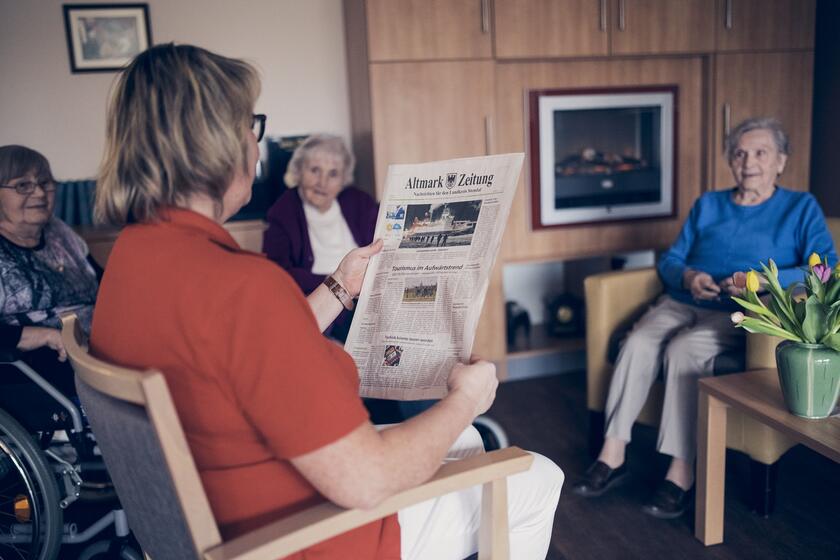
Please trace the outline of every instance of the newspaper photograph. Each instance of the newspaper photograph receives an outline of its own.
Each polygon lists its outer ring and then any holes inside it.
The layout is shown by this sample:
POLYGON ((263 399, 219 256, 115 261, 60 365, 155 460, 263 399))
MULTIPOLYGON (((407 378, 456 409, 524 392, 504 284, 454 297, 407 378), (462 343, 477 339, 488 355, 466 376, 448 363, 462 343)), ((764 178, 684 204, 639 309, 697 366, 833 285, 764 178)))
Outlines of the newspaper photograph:
POLYGON ((436 399, 446 395, 448 374, 456 362, 469 360, 492 268, 500 245, 525 155, 516 153, 414 164, 389 165, 374 237, 384 241, 384 249, 370 260, 345 348, 355 360, 361 379, 360 394, 364 397, 403 400, 436 399))

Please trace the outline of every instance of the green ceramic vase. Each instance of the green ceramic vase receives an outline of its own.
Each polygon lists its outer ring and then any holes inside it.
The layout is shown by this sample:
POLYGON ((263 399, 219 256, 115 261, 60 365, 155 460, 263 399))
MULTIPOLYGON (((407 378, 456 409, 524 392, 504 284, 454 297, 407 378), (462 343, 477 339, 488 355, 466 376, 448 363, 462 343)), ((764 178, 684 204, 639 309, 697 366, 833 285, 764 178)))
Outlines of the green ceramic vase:
POLYGON ((812 419, 825 418, 833 411, 840 393, 840 353, 824 345, 784 341, 776 347, 776 359, 782 393, 786 404, 791 413, 798 416, 812 419))

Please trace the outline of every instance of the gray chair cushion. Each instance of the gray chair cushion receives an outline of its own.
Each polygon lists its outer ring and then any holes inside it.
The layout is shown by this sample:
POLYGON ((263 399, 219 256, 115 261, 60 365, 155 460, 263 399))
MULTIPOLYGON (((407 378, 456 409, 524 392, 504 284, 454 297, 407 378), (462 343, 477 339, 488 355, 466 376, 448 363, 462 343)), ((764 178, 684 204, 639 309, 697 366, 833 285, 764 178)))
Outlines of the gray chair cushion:
POLYGON ((130 527, 144 550, 155 560, 182 560, 199 558, 190 538, 185 519, 171 479, 167 471, 157 435, 143 407, 116 400, 97 392, 77 377, 76 382, 77 390, 121 502, 126 512, 130 527))

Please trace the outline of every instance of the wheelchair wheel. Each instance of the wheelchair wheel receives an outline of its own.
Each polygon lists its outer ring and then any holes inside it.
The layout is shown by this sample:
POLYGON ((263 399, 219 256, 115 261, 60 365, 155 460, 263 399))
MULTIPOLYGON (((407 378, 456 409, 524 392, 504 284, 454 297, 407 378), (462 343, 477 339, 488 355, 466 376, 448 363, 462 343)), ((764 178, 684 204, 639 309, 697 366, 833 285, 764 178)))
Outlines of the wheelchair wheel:
POLYGON ((56 478, 45 456, 28 432, 15 420, 4 411, 0 409, 0 558, 10 558, 26 560, 53 560, 57 558, 63 531, 63 514, 59 504, 60 497, 56 478))
POLYGON ((498 422, 487 416, 482 415, 474 419, 473 424, 481 436, 486 451, 492 451, 508 447, 509 441, 506 432, 498 422))

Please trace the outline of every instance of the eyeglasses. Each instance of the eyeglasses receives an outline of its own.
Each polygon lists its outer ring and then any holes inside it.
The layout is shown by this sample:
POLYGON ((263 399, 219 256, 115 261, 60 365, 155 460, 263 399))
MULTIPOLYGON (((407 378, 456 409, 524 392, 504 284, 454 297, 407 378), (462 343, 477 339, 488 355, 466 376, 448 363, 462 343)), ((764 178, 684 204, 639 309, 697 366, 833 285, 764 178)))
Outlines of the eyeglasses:
POLYGON ((14 185, 0 185, 0 188, 14 189, 19 195, 31 195, 39 185, 45 193, 56 191, 56 186, 55 182, 51 180, 31 181, 22 181, 14 185))
POLYGON ((255 135, 258 142, 262 140, 265 132, 265 128, 267 117, 265 114, 252 114, 252 129, 255 135))

